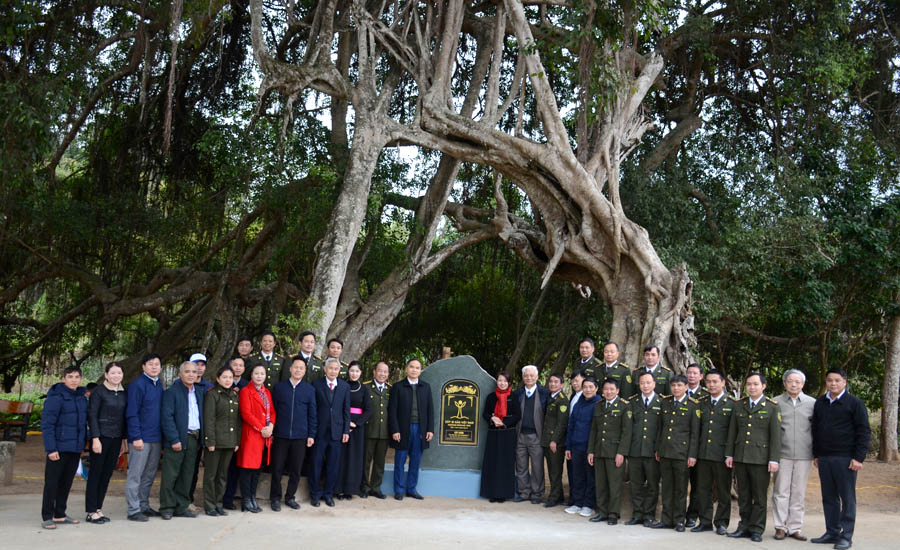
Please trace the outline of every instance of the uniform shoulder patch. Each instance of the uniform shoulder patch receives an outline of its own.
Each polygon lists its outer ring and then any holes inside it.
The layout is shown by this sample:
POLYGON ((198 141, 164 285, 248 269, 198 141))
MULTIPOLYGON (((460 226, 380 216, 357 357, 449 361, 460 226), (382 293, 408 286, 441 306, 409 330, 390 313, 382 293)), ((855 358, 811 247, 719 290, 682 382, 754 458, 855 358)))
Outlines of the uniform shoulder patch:
POLYGON ((631 402, 627 399, 619 397, 621 398, 619 398, 623 403, 625 405, 629 405, 630 403, 631 402))
POLYGON ((620 362, 618 365, 630 371, 630 370, 634 370, 629 365, 620 362))
POLYGON ((665 400, 670 399, 674 396, 670 395, 663 395, 659 397, 661 398, 659 399, 665 400))
POLYGON ((766 401, 774 405, 778 405, 778 402, 775 400, 769 397, 766 397, 766 401))
POLYGON ((363 381, 363 385, 369 385, 373 384, 374 381, 373 380, 369 380, 364 382, 363 381))
POLYGON ((695 404, 698 404, 699 402, 697 399, 689 396, 688 399, 691 402, 695 404))
POLYGON ((670 372, 672 372, 672 369, 663 365, 660 365, 660 368, 663 370, 670 372))
POLYGON ((312 357, 317 360, 319 361, 323 361, 323 359, 317 355, 313 355, 312 357))

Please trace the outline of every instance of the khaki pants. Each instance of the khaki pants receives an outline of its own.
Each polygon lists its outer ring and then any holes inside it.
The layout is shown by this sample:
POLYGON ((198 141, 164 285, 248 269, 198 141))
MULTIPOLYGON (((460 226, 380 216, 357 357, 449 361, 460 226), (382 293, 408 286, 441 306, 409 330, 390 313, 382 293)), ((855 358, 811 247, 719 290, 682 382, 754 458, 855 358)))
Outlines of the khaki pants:
POLYGON ((805 496, 812 460, 803 460, 781 459, 779 469, 775 476, 772 499, 773 513, 773 520, 775 528, 784 530, 788 535, 801 531, 805 510, 805 496))

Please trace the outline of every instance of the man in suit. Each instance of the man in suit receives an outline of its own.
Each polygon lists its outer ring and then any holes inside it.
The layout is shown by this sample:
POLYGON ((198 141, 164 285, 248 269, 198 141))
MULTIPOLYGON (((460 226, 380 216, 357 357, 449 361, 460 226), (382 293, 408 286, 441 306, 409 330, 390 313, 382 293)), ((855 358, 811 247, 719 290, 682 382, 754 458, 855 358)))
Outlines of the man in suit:
POLYGON ((620 506, 625 474, 625 456, 630 449, 632 424, 632 412, 628 401, 618 397, 619 389, 619 381, 608 377, 603 383, 603 400, 595 406, 588 448, 588 463, 594 468, 596 491, 596 515, 589 520, 593 522, 607 521, 608 525, 616 525, 620 514, 620 506))
POLYGON ((374 368, 374 380, 364 383, 369 392, 372 414, 366 423, 366 437, 363 466, 363 485, 360 491, 380 499, 386 498, 381 489, 383 478, 386 452, 390 438, 388 420, 388 409, 391 387, 387 382, 390 371, 389 365, 383 361, 379 361, 374 368))
POLYGON ((275 337, 273 332, 269 331, 265 331, 260 340, 260 351, 255 353, 250 356, 248 365, 244 375, 248 380, 253 370, 253 366, 262 365, 266 368, 266 379, 264 384, 270 392, 274 386, 279 380, 286 361, 285 357, 274 352, 275 344, 275 337))
MULTIPOLYGON (((582 383, 585 377, 582 371, 578 370, 571 373, 570 382, 572 388, 573 394, 569 401, 569 407, 568 405, 569 414, 573 411, 576 404, 583 395, 582 388, 582 383)), ((567 476, 569 480, 574 479, 574 474, 572 461, 566 457, 566 464, 567 476)), ((566 506, 572 506, 574 502, 571 495, 571 480, 570 483, 570 499, 566 502, 566 506)), ((562 442, 565 448, 565 438, 562 442)), ((564 453, 564 456, 571 453, 564 453)), ((568 418, 567 423, 568 426, 568 418)))
POLYGON ((697 502, 699 524, 692 528, 691 532, 701 532, 715 530, 718 535, 725 535, 730 521, 731 505, 732 470, 725 465, 725 449, 731 416, 738 402, 724 392, 726 381, 721 371, 713 369, 705 375, 708 394, 700 400, 700 429, 698 463, 692 470, 697 470, 697 482, 692 487, 691 500, 697 502), (713 511, 714 495, 717 503, 714 516, 713 511))
POLYGON ((420 500, 424 497, 416 491, 419 469, 422 453, 428 446, 434 435, 434 409, 430 386, 426 383, 419 380, 422 369, 421 361, 413 358, 407 362, 406 371, 407 377, 393 386, 389 401, 389 428, 392 439, 391 445, 395 450, 394 477, 394 498, 401 501, 405 495, 420 500), (403 472, 408 457, 409 465, 404 484, 403 472))
POLYGON ((332 338, 327 342, 326 353, 326 362, 328 358, 333 358, 339 361, 340 367, 340 372, 339 377, 344 380, 347 380, 348 372, 348 363, 341 360, 341 358, 343 351, 343 341, 337 338, 332 338))
POLYGON ((195 363, 186 360, 179 369, 179 378, 163 394, 160 423, 165 447, 165 451, 160 488, 160 513, 163 520, 170 520, 173 516, 193 518, 197 517, 187 508, 191 504, 190 495, 190 487, 201 438, 204 400, 196 383, 197 367, 195 363))
POLYGON ((544 506, 553 507, 563 502, 563 492, 562 477, 565 452, 565 440, 569 415, 568 398, 563 392, 563 379, 561 374, 551 374, 548 380, 550 399, 543 422, 543 429, 541 439, 541 443, 549 474, 550 486, 550 492, 544 506))
POLYGON ((637 525, 642 524, 646 527, 653 526, 659 494, 660 468, 656 459, 657 435, 659 429, 661 412, 661 396, 655 393, 655 381, 651 373, 643 372, 637 380, 640 393, 631 399, 632 419, 631 444, 628 456, 628 467, 631 492, 633 516, 625 525, 637 525))
MULTIPOLYGON (((314 355, 316 340, 315 334, 310 331, 305 331, 299 335, 299 346, 300 350, 298 356, 304 359, 307 366, 306 373, 303 380, 311 384, 315 380, 324 376, 323 368, 324 364, 320 358, 314 355)), ((285 372, 283 368, 281 380, 290 378, 290 372, 285 372)))
POLYGON ((610 341, 605 344, 603 348, 604 365, 603 374, 603 379, 610 378, 619 381, 620 390, 619 397, 626 399, 630 398, 634 393, 634 382, 631 368, 619 361, 620 351, 618 345, 614 342, 610 341))
POLYGON ((579 343, 579 359, 573 364, 572 371, 573 375, 577 372, 582 372, 584 377, 594 377, 595 379, 602 374, 601 367, 601 362, 594 356, 595 348, 595 343, 593 339, 589 337, 584 337, 579 343))
POLYGON ((698 452, 700 409, 696 401, 686 395, 687 381, 685 376, 680 374, 672 377, 670 384, 672 394, 662 397, 660 424, 657 440, 657 457, 660 463, 662 502, 663 503, 661 521, 654 524, 652 528, 673 528, 678 532, 685 532, 686 498, 689 470, 695 466, 698 452))
MULTIPOLYGON (((670 395, 669 383, 673 375, 672 371, 667 367, 660 365, 660 358, 659 347, 652 345, 645 348, 643 352, 643 358, 644 364, 633 372, 633 378, 636 384, 636 380, 639 375, 644 372, 650 372, 653 376, 656 384, 654 389, 655 393, 661 396, 670 395)), ((636 387, 634 393, 640 390, 636 387)))
POLYGON ((814 410, 815 398, 802 392, 807 377, 801 370, 790 369, 782 375, 785 392, 776 397, 782 416, 782 451, 779 469, 775 476, 772 497, 774 527, 776 540, 782 540, 787 537, 802 541, 806 540, 801 531, 805 512, 805 499, 808 480, 813 458, 813 446, 811 426, 814 410))
MULTIPOLYGON (((687 396, 698 401, 709 393, 703 387, 701 383, 702 379, 702 370, 698 363, 690 363, 685 370, 685 375, 687 379, 687 396)), ((686 518, 685 527, 692 527, 696 526, 699 515, 699 501, 695 495, 698 482, 698 468, 695 467, 690 469, 689 478, 689 502, 686 514, 686 518)))
POLYGON ((752 373, 745 378, 745 388, 748 396, 737 404, 731 418, 726 449, 726 466, 734 468, 738 489, 738 498, 740 521, 738 528, 727 536, 734 538, 748 537, 755 542, 761 542, 766 523, 767 493, 771 473, 778 473, 781 454, 781 416, 779 404, 765 397, 766 378, 760 373, 752 373))
POLYGON ((819 544, 834 544, 835 550, 845 550, 851 547, 855 524, 856 506, 855 492, 857 477, 868 451, 871 434, 866 407, 860 399, 846 391, 847 372, 839 368, 832 368, 826 373, 825 384, 828 391, 815 401, 812 425, 814 460, 819 472, 826 533, 820 537, 815 538, 810 541, 819 544))
POLYGON ((312 470, 309 479, 311 503, 312 507, 318 507, 323 496, 326 504, 330 507, 334 506, 333 493, 340 467, 342 444, 349 442, 350 419, 349 384, 339 378, 340 364, 337 359, 329 358, 324 365, 325 376, 313 382, 316 396, 317 431, 314 440, 312 470), (323 468, 325 470, 324 491, 322 483, 323 468))
POLYGON ((528 499, 534 504, 542 504, 544 490, 543 451, 541 445, 544 417, 550 397, 548 390, 537 383, 538 369, 533 365, 528 365, 522 368, 523 385, 513 393, 513 398, 518 400, 523 419, 517 424, 516 465, 517 486, 518 490, 515 501, 520 502, 528 499))

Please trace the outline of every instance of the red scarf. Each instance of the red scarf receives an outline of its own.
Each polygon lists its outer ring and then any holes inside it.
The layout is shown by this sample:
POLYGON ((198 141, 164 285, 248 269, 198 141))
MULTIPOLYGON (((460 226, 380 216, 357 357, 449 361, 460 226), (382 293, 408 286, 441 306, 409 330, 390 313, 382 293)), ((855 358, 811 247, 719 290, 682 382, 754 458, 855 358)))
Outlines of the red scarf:
POLYGON ((503 420, 507 414, 507 399, 511 392, 511 387, 507 387, 505 390, 495 389, 495 394, 497 398, 497 402, 494 408, 494 415, 503 420))

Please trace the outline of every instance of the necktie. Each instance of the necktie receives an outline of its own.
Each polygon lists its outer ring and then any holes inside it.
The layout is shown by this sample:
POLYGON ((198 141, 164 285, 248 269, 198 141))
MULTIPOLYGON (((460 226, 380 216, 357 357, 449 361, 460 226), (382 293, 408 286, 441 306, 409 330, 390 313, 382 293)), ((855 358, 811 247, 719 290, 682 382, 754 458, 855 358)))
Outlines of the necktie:
POLYGON ((751 400, 750 405, 751 405, 750 408, 751 411, 755 409, 756 405, 756 403, 751 400))
POLYGON ((335 387, 335 383, 333 382, 329 382, 329 389, 332 391, 334 391, 335 387))
POLYGON ((644 400, 645 408, 648 407, 649 407, 649 398, 646 398, 645 396, 644 400))
POLYGON ((612 403, 607 401, 606 408, 608 411, 611 408, 612 404, 612 403))

